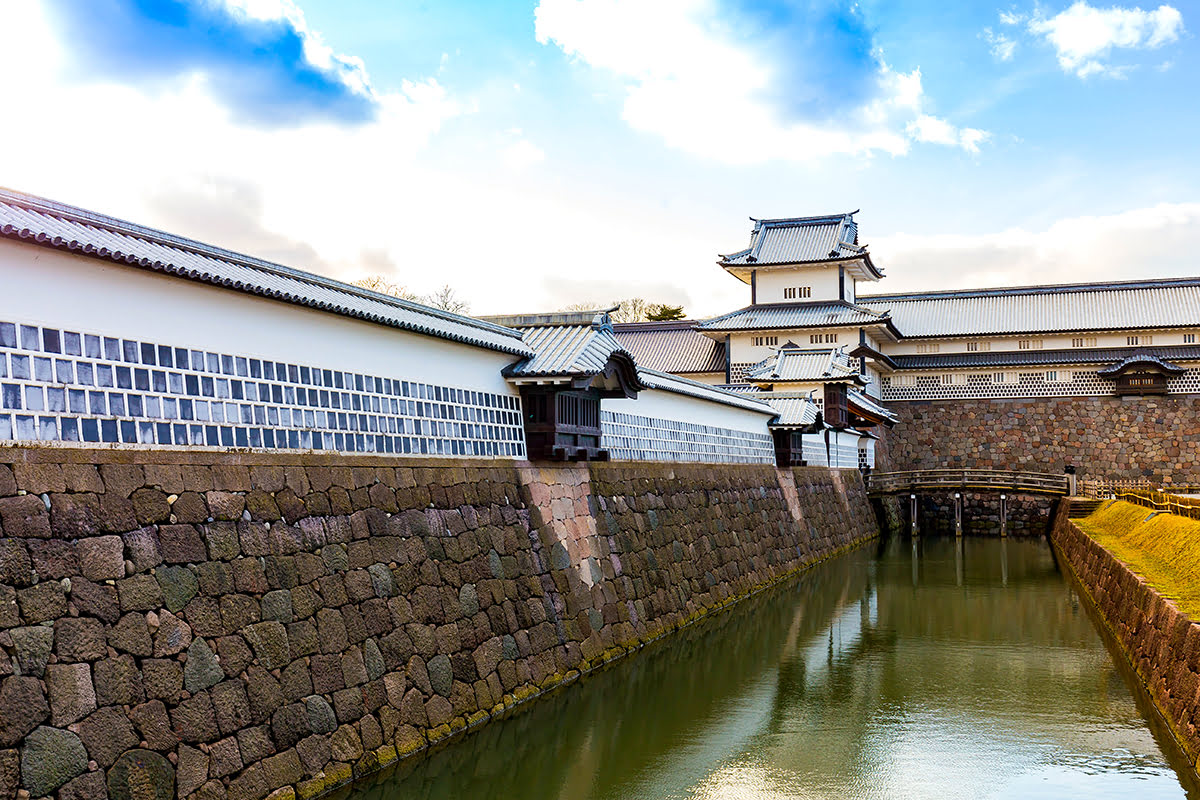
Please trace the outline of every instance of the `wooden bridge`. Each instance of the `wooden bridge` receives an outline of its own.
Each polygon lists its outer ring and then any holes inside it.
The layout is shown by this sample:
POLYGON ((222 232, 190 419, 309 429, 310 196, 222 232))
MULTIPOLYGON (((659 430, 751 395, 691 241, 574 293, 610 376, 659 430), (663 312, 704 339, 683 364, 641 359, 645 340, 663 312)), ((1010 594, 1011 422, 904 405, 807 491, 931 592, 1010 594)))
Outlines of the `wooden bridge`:
POLYGON ((970 469, 931 469, 906 471, 874 473, 870 475, 868 488, 871 496, 878 496, 935 491, 984 491, 1043 494, 1066 496, 1069 491, 1069 476, 1043 473, 970 469))

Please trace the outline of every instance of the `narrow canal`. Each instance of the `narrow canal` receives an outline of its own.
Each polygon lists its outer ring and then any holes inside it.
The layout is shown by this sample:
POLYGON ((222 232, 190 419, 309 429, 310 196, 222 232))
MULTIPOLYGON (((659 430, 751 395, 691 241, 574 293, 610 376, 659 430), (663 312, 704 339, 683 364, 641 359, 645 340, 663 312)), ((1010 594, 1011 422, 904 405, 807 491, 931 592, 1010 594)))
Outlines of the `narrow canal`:
POLYGON ((682 799, 777 798, 1200 798, 1177 750, 1098 633, 1082 600, 1060 572, 1048 544, 1022 539, 900 539, 868 547, 818 566, 792 583, 740 604, 728 613, 662 642, 640 655, 420 760, 399 766, 352 793, 353 800, 436 798, 682 799))

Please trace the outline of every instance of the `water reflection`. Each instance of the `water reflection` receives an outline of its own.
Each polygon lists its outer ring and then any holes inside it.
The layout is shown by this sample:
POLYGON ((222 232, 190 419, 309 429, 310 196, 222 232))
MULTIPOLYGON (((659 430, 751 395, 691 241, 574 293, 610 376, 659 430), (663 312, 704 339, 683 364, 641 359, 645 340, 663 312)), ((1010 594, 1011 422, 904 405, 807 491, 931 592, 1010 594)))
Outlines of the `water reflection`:
POLYGON ((1156 735, 1045 543, 1020 540, 896 539, 876 552, 860 551, 821 565, 788 587, 738 605, 734 610, 500 723, 381 778, 356 793, 356 800, 398 800, 402 798, 870 798, 1174 798, 1188 796, 1170 765, 1171 743, 1156 735))

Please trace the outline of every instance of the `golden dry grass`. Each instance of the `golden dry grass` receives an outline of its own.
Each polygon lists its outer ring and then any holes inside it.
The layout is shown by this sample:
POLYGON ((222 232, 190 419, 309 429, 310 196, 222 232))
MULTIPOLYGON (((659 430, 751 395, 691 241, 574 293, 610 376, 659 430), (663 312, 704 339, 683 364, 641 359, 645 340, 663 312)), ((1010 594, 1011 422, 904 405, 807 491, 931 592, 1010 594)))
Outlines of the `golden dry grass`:
POLYGON ((1153 514, 1152 509, 1122 501, 1116 501, 1102 506, 1086 518, 1075 522, 1082 529, 1166 597, 1173 600, 1192 620, 1200 620, 1200 521, 1165 513, 1153 514))

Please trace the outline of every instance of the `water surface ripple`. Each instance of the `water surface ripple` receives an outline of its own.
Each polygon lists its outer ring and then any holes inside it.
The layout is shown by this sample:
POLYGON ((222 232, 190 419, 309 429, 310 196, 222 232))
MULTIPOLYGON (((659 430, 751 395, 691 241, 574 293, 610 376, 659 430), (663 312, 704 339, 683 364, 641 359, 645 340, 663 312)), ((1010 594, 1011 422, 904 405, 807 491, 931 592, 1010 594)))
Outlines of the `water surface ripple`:
POLYGON ((740 604, 723 615, 661 642, 642 654, 426 757, 405 763, 353 792, 354 800, 406 800, 410 798, 556 798, 563 800, 887 799, 1020 798, 1200 798, 1191 774, 1122 662, 1115 662, 1082 600, 1059 571, 1048 544, 1030 540, 901 538, 823 563, 791 583, 740 604))

